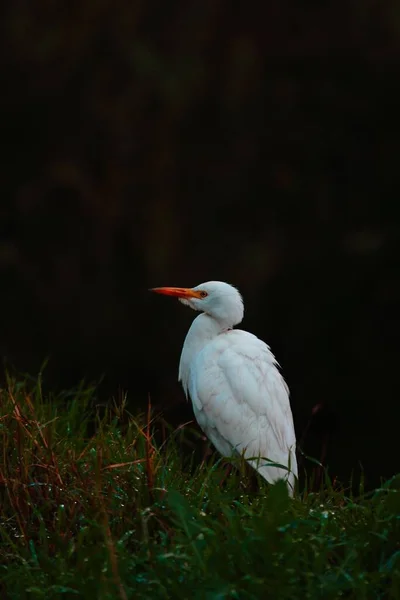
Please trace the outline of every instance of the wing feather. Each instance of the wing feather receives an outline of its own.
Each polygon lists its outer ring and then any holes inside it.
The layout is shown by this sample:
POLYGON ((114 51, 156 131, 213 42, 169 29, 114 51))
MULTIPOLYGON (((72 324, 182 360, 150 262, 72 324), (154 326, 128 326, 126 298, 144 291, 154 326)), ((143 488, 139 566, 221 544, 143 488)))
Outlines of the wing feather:
MULTIPOLYGON (((297 466, 295 452, 295 436, 287 386, 277 367, 276 361, 268 346, 252 334, 239 330, 226 331, 208 343, 196 357, 190 368, 188 389, 199 424, 220 452, 225 455, 245 451, 245 456, 252 457, 260 456, 284 465, 290 464, 291 474, 288 480, 293 481, 293 474, 297 476, 297 466)), ((288 476, 287 471, 273 467, 267 467, 265 462, 259 461, 257 469, 269 481, 288 476)))

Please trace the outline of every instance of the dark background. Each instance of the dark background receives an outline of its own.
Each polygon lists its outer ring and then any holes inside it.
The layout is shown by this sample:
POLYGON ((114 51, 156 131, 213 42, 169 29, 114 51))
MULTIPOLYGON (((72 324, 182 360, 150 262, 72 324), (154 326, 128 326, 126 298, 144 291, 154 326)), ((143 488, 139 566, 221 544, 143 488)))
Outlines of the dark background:
POLYGON ((46 386, 59 389, 106 374, 98 393, 104 397, 126 388, 132 410, 144 408, 149 392, 157 410, 164 406, 166 419, 176 423, 192 417, 176 379, 180 348, 194 314, 174 301, 150 295, 146 288, 161 285, 191 286, 214 278, 237 284, 245 298, 246 314, 243 326, 271 344, 289 384, 297 433, 300 437, 315 405, 322 405, 307 435, 305 450, 317 457, 329 436, 327 460, 333 474, 346 478, 362 464, 368 486, 398 471, 399 396, 397 387, 399 323, 399 205, 400 9, 398 3, 367 0, 348 2, 288 1, 245 3, 216 0, 159 2, 126 0, 49 1, 12 0, 1 11, 1 109, 2 121, 0 277, 0 354, 18 369, 35 374, 46 356, 51 358, 45 373, 46 386))

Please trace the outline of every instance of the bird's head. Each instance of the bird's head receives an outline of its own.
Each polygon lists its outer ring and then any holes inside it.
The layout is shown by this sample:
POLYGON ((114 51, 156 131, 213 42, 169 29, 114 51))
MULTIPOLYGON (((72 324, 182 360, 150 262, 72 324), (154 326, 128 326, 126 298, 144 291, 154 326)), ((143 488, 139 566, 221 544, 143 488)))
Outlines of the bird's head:
POLYGON ((240 293, 236 288, 224 282, 215 281, 211 281, 199 285, 193 288, 161 287, 150 290, 160 294, 177 297, 183 303, 187 305, 194 310, 206 313, 227 327, 231 327, 241 322, 243 318, 244 310, 243 301, 240 293))

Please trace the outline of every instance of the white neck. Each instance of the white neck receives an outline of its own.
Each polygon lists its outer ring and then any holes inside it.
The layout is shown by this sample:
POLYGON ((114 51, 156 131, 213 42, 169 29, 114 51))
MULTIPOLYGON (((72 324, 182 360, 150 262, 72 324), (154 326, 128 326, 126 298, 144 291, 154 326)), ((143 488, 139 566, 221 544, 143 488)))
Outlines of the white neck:
POLYGON ((186 336, 183 346, 180 360, 179 371, 179 379, 182 383, 186 396, 188 395, 189 369, 194 356, 201 351, 206 344, 213 339, 223 331, 227 329, 222 324, 212 317, 204 313, 202 313, 194 320, 186 336))

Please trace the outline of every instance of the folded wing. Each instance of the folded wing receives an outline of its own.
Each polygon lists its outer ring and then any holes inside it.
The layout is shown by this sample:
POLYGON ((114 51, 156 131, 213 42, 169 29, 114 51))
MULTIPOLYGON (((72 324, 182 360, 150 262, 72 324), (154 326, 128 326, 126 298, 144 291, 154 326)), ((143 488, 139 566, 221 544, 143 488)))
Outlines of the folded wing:
POLYGON ((221 454, 228 456, 235 452, 244 453, 247 458, 262 457, 262 459, 251 463, 265 479, 271 482, 281 478, 287 479, 291 488, 297 475, 297 465, 295 451, 296 442, 288 389, 278 369, 276 361, 268 346, 252 334, 239 330, 231 330, 221 334, 205 346, 195 359, 190 367, 188 390, 198 422, 221 454), (287 466, 290 471, 268 465, 269 461, 287 466))

